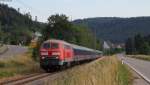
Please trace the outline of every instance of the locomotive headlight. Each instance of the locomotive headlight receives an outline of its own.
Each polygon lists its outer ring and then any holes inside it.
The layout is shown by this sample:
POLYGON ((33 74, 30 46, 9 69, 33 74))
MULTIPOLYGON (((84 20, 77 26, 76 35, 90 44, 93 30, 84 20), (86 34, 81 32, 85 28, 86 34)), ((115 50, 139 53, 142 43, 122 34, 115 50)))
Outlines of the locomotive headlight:
POLYGON ((45 57, 41 57, 41 59, 45 59, 45 57))
POLYGON ((58 57, 57 55, 56 59, 60 58, 58 57))
POLYGON ((60 53, 58 52, 53 52, 52 55, 60 55, 60 53))

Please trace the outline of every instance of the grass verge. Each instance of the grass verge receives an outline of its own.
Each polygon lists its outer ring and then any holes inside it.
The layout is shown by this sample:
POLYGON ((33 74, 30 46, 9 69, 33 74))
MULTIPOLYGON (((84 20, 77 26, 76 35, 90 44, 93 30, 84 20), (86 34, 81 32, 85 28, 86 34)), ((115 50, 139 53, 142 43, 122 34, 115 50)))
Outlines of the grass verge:
POLYGON ((132 76, 130 72, 126 66, 121 64, 121 62, 115 57, 108 57, 102 60, 97 60, 88 64, 80 66, 75 67, 64 72, 57 78, 53 81, 45 81, 45 85, 130 85, 132 82, 132 76))
POLYGON ((33 60, 31 56, 31 53, 27 53, 23 55, 19 55, 10 59, 0 59, 0 79, 2 80, 9 77, 20 76, 26 75, 27 74, 39 72, 41 71, 38 63, 33 60))
POLYGON ((150 61, 150 55, 127 55, 127 57, 129 57, 139 59, 143 60, 150 61))

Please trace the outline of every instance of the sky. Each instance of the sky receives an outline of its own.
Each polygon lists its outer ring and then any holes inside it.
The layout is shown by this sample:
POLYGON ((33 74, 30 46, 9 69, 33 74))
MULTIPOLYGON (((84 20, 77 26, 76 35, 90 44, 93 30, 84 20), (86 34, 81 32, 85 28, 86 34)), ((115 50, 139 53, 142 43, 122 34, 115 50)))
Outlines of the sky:
POLYGON ((20 8, 21 13, 25 13, 30 12, 32 16, 36 16, 38 17, 38 21, 43 22, 47 22, 47 18, 52 15, 55 14, 63 14, 67 15, 70 19, 71 20, 87 18, 96 17, 129 17, 146 16, 150 16, 150 0, 11 0, 0 0, 0 3, 4 3, 9 5, 8 6, 15 8, 15 9, 20 8))

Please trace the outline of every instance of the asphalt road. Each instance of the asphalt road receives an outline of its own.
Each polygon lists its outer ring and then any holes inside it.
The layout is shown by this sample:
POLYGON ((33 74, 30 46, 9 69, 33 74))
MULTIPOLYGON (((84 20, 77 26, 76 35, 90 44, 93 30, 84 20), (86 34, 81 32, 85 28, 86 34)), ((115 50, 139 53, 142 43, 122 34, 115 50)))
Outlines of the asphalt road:
POLYGON ((4 53, 0 55, 0 58, 9 58, 19 54, 22 54, 28 51, 28 49, 29 48, 20 46, 12 45, 6 45, 8 46, 8 50, 4 53))
MULTIPOLYGON (((142 77, 143 75, 146 79, 150 80, 150 62, 148 61, 141 60, 127 57, 124 56, 126 55, 120 54, 118 55, 119 57, 120 58, 131 66, 138 72, 141 74, 142 74, 142 77)), ((150 84, 147 84, 149 83, 142 81, 143 82, 136 81, 143 84, 141 84, 142 85, 150 85, 150 84)), ((140 85, 140 84, 136 83, 138 84, 136 85, 140 85)), ((140 81, 141 81, 141 80, 140 79, 140 81)))

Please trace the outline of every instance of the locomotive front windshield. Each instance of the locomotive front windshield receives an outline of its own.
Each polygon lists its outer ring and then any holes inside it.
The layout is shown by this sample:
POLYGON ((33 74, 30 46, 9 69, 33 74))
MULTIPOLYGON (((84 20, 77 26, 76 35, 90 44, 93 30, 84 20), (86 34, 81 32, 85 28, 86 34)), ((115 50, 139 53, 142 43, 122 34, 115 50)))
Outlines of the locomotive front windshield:
POLYGON ((43 48, 48 49, 50 48, 53 49, 59 48, 58 43, 50 43, 52 44, 48 43, 44 43, 43 46, 43 48))
POLYGON ((48 49, 50 48, 50 43, 44 43, 43 46, 43 48, 48 49))
POLYGON ((58 43, 51 43, 51 48, 54 49, 58 48, 58 46, 59 48, 58 43))

